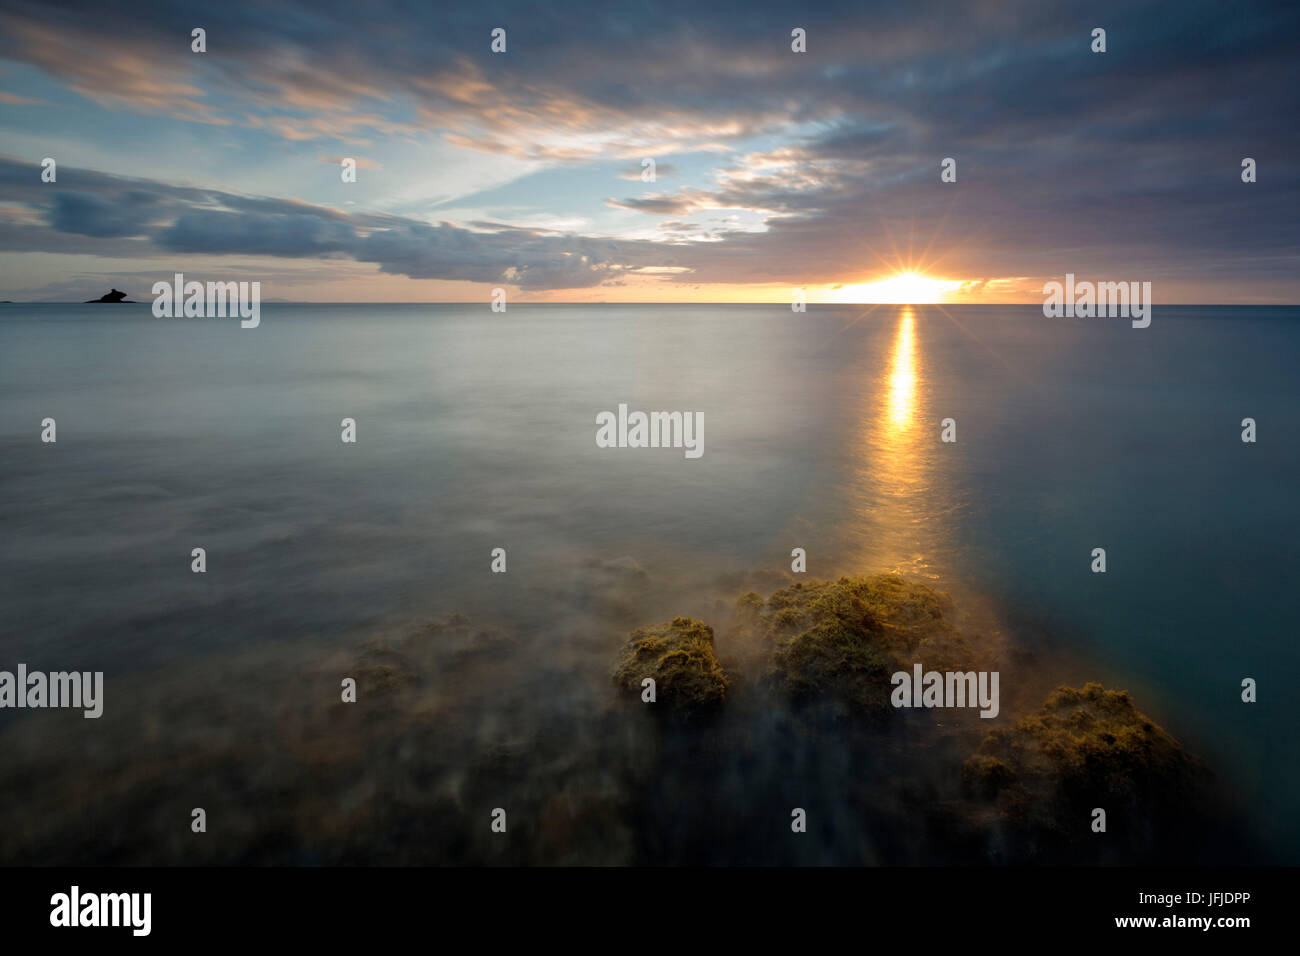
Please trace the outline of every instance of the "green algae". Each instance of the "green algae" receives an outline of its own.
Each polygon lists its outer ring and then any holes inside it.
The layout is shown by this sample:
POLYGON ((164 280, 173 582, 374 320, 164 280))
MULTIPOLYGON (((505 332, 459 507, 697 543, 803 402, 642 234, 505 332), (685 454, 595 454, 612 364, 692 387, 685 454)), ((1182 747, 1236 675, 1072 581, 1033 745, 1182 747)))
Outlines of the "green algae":
POLYGON ((943 669, 968 663, 972 654, 950 621, 953 604, 945 594, 892 573, 795 584, 775 591, 765 600, 752 591, 737 602, 736 617, 742 628, 772 647, 767 677, 795 701, 831 700, 855 713, 884 717, 889 710, 890 677, 895 671, 910 670, 914 662, 923 661, 928 669, 943 669))
POLYGON ((644 679, 651 678, 655 681, 656 702, 679 714, 693 714, 720 706, 725 699, 729 681, 715 653, 713 628, 703 622, 685 617, 678 617, 667 623, 639 628, 632 632, 621 653, 613 674, 614 683, 623 690, 641 694, 644 679))
POLYGON ((994 777, 1003 781, 994 791, 1048 772, 1067 784, 1101 794, 1128 792, 1156 778, 1164 782, 1183 775, 1192 765, 1179 742, 1137 709, 1127 691, 1111 691, 1092 681, 1081 688, 1062 687, 1052 693, 1039 713, 1022 718, 1012 729, 997 729, 987 734, 976 757, 968 761, 963 774, 974 784, 988 785, 994 777))
POLYGON ((1091 842, 1095 848, 1123 847, 1134 854, 1177 839, 1176 834, 1185 821, 1203 814, 1198 808, 1207 794, 1208 774, 1199 760, 1187 753, 1178 741, 1138 709, 1126 691, 1107 690, 1093 681, 1081 688, 1061 687, 1051 694, 1039 712, 1022 718, 1012 728, 992 730, 962 767, 962 785, 968 797, 991 808, 1011 857, 1031 859, 1053 847, 1091 842), (1091 826, 1094 809, 1106 810, 1108 842, 1091 826))

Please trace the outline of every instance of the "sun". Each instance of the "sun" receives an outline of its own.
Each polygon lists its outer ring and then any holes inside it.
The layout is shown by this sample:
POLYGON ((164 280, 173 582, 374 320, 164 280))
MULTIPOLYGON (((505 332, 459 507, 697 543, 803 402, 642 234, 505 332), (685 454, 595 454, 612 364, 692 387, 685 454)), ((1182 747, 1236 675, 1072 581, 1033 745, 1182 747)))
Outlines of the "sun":
POLYGON ((963 284, 959 281, 933 278, 911 272, 905 272, 878 281, 844 286, 831 292, 830 301, 841 303, 898 304, 932 304, 941 302, 945 294, 958 288, 963 284))

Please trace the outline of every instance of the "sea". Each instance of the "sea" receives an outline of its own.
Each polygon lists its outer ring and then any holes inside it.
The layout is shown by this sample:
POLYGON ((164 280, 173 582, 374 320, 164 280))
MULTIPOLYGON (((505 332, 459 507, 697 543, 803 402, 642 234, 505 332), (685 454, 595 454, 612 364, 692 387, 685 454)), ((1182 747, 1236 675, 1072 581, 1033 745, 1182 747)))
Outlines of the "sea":
MULTIPOLYGON (((106 720, 135 687, 199 683, 192 701, 241 694, 236 680, 223 688, 220 662, 279 646, 276 667, 354 646, 369 635, 454 615, 507 631, 550 659, 591 656, 594 674, 635 627, 687 615, 722 626, 731 603, 765 575, 791 577, 792 551, 804 549, 808 580, 890 570, 993 610, 1008 639, 1051 674, 1041 685, 1094 681, 1130 692, 1139 708, 1201 758, 1238 801, 1258 844, 1237 862, 1300 863, 1300 644, 1296 636, 1300 599, 1300 307, 1156 306, 1147 329, 1120 318, 1045 318, 1040 306, 839 306, 516 304, 307 304, 265 303, 255 330, 234 319, 157 318, 143 305, 0 304, 0 669, 104 671, 106 720), (597 417, 620 408, 701 416, 703 450, 598 446, 597 417)), ((0 728, 44 752, 43 774, 82 772, 53 752, 71 737, 91 749, 97 721, 63 713, 6 710, 0 728)), ((197 754, 222 733, 211 713, 194 725, 152 731, 197 754)), ((549 668, 537 691, 574 705, 549 668)), ((119 762, 149 759, 124 742, 119 762)), ((1008 658, 1003 688, 1020 679, 1008 658)))

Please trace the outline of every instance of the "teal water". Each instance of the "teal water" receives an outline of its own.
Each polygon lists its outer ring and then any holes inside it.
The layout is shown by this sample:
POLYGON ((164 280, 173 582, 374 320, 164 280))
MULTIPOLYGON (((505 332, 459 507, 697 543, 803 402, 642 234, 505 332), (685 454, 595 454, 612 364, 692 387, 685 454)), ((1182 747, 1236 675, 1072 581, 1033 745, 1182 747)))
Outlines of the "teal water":
POLYGON ((792 547, 806 548, 812 577, 889 568, 988 599, 1021 644, 1067 655, 1066 676, 1131 689, 1140 706, 1206 760, 1239 797, 1262 840, 1287 862, 1300 862, 1300 742, 1296 722, 1300 433, 1300 308, 1158 306, 1148 329, 1117 319, 1045 319, 1038 307, 814 307, 800 316, 778 306, 517 306, 495 315, 485 306, 264 305, 260 329, 240 330, 237 320, 155 319, 147 306, 0 305, 0 667, 105 669, 109 695, 117 678, 283 637, 341 641, 387 621, 462 612, 558 642, 600 602, 600 576, 633 567, 644 581, 646 623, 688 613, 710 619, 734 595, 735 574, 788 569, 792 547), (695 461, 672 449, 598 449, 594 417, 623 401, 633 409, 703 411, 705 454, 695 461), (190 573, 190 548, 207 548, 208 573, 190 573), (494 547, 508 550, 508 574, 488 572, 494 547), (1259 703, 1240 702, 1242 678, 1259 681, 1259 703), (357 444, 340 442, 341 418, 357 419, 357 444), (57 419, 57 444, 40 442, 43 418, 57 419), (1108 572, 1090 573, 1094 547, 1106 548, 1108 572), (957 443, 939 442, 942 419, 956 420, 957 443), (1258 422, 1258 442, 1240 441, 1242 418, 1258 422))

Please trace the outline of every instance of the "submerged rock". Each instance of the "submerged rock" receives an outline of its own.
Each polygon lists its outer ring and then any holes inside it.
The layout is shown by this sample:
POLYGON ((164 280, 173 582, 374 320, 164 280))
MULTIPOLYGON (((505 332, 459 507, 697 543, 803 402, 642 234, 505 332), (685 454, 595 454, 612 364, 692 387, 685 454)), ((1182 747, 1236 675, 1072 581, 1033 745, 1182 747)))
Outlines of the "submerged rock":
POLYGON ((517 640, 497 629, 478 627, 462 614, 455 613, 445 621, 433 621, 409 628, 399 636, 377 635, 363 643, 347 672, 357 680, 358 701, 366 712, 373 711, 391 716, 398 714, 409 701, 401 700, 410 693, 442 686, 447 678, 463 679, 465 671, 476 666, 507 666, 518 647, 517 640))
POLYGON ((683 616, 663 624, 635 629, 623 649, 613 675, 614 682, 626 692, 640 694, 645 677, 655 679, 656 706, 664 706, 683 716, 712 709, 722 704, 726 695, 728 679, 715 653, 713 628, 703 622, 683 616))

